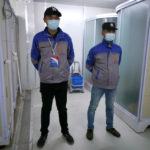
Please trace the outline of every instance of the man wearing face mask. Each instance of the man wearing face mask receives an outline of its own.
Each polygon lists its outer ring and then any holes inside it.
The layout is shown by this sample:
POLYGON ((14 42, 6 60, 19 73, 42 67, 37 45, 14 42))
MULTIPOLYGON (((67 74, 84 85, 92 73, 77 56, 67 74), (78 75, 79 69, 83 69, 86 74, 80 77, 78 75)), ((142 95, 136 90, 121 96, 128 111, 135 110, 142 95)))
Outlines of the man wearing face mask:
POLYGON ((46 141, 48 133, 48 129, 50 121, 50 115, 53 99, 55 97, 59 116, 59 120, 61 128, 61 131, 63 135, 69 144, 73 144, 74 142, 73 137, 70 135, 68 127, 67 118, 67 110, 66 106, 67 100, 67 83, 69 75, 69 66, 73 63, 74 59, 74 53, 72 41, 69 35, 63 32, 59 27, 59 23, 61 15, 61 13, 54 7, 50 7, 48 8, 47 8, 44 14, 44 22, 45 22, 47 26, 44 30, 44 31, 38 33, 34 36, 32 48, 31 52, 31 56, 32 62, 35 68, 38 70, 40 78, 40 90, 42 97, 41 121, 41 135, 37 143, 38 148, 39 147, 43 147, 46 141))
POLYGON ((91 73, 92 71, 92 76, 93 86, 91 92, 91 99, 89 107, 87 117, 88 115, 88 127, 86 136, 88 140, 92 140, 93 138, 94 126, 94 122, 95 112, 101 98, 105 93, 106 103, 106 131, 107 131, 111 134, 116 137, 120 137, 120 134, 113 126, 114 106, 114 104, 113 106, 115 100, 116 94, 116 89, 118 84, 119 76, 119 67, 121 60, 122 51, 120 47, 113 42, 115 38, 115 31, 118 29, 115 27, 115 23, 111 22, 107 22, 102 25, 102 34, 104 38, 102 42, 97 45, 90 50, 88 56, 86 63, 86 67, 91 73))

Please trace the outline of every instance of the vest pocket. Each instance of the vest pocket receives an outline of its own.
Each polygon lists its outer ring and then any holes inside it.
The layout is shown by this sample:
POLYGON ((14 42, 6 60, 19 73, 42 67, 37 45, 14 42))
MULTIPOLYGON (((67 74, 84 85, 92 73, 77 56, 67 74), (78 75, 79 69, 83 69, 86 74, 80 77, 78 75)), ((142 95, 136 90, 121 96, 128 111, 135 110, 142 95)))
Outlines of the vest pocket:
POLYGON ((96 75, 96 79, 97 81, 100 73, 100 70, 98 70, 96 75))

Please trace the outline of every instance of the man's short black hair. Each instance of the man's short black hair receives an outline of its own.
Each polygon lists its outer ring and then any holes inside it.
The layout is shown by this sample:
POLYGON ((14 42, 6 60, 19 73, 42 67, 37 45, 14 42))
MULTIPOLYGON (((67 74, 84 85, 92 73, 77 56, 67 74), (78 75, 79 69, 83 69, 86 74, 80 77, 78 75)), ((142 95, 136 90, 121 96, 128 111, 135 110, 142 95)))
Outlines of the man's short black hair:
POLYGON ((63 16, 62 15, 58 10, 58 9, 52 6, 52 7, 47 8, 45 12, 44 13, 44 19, 46 16, 57 15, 59 17, 63 16))

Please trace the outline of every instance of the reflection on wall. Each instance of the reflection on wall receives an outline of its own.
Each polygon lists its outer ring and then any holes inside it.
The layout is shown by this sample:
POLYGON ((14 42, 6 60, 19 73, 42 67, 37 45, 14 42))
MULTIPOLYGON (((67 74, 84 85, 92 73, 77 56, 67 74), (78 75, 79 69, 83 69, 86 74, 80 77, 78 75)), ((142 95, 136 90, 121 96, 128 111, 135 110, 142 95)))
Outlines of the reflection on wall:
POLYGON ((118 36, 117 42, 120 39, 119 45, 121 45, 123 51, 122 60, 120 67, 120 79, 118 89, 117 99, 117 103, 119 104, 131 113, 137 116, 138 110, 139 99, 142 68, 143 59, 144 51, 144 47, 145 39, 146 27, 148 11, 148 7, 145 2, 143 2, 126 8, 121 10, 123 12, 119 12, 119 15, 118 24, 120 28, 120 37, 118 36))
POLYGON ((150 43, 149 45, 149 50, 148 61, 146 73, 145 87, 144 90, 144 99, 142 113, 142 118, 146 119, 144 118, 150 118, 150 43))
MULTIPOLYGON (((86 32, 85 47, 85 54, 84 52, 85 62, 90 49, 94 46, 95 42, 94 41, 94 35, 95 37, 94 32, 95 32, 94 29, 95 21, 96 20, 87 22, 86 27, 86 31, 84 32, 86 32)), ((86 68, 85 70, 84 77, 86 81, 89 81, 87 82, 92 83, 91 78, 91 74, 86 68)))

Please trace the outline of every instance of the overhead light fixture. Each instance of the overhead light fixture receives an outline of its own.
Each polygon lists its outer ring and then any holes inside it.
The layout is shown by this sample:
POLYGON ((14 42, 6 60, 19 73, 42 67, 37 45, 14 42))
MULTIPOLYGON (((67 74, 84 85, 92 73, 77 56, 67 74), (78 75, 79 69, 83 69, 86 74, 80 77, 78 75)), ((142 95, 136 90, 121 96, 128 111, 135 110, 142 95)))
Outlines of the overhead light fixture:
POLYGON ((34 1, 32 0, 17 0, 16 1, 21 2, 30 3, 34 1))

